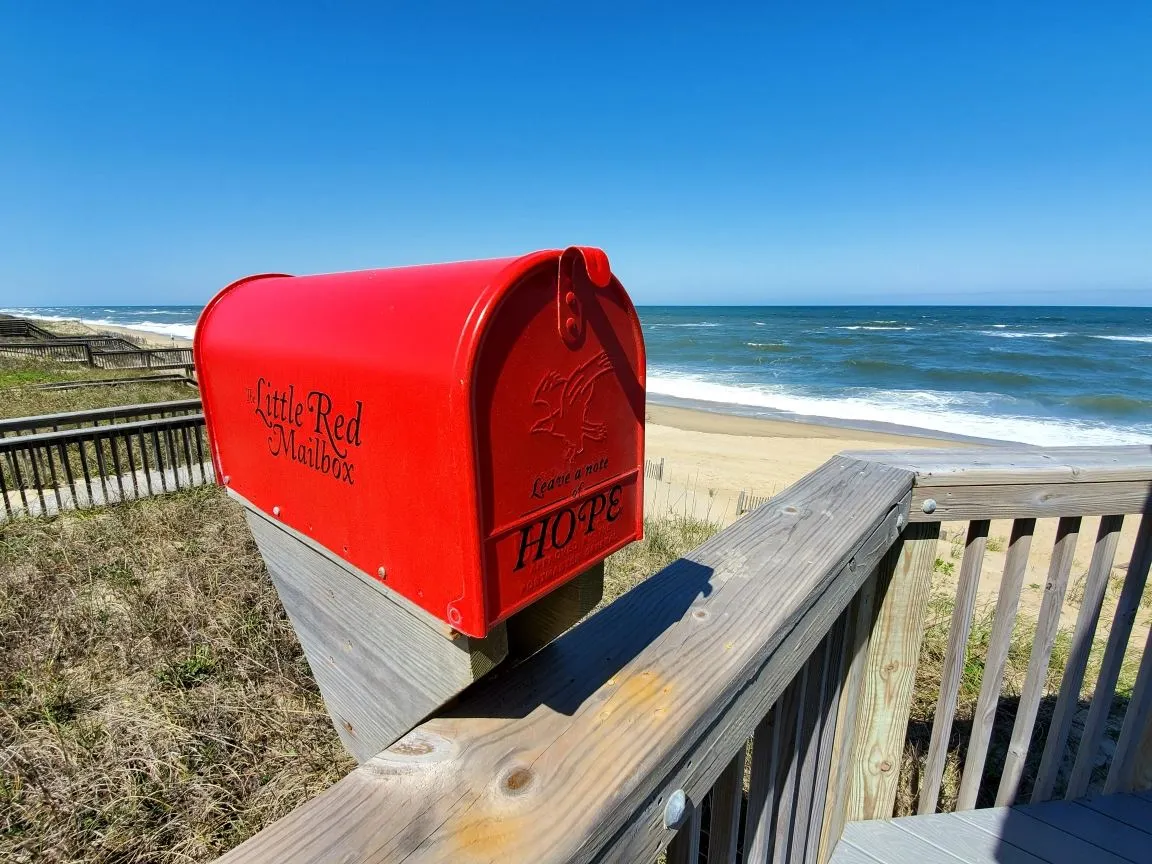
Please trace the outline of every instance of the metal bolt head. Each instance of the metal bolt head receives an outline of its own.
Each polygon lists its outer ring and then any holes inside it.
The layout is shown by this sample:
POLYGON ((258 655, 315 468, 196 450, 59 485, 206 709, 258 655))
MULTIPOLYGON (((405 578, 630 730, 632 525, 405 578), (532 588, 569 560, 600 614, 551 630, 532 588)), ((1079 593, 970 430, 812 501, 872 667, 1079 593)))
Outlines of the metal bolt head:
POLYGON ((387 572, 385 566, 379 566, 377 572, 378 576, 382 579, 386 578, 387 572))
POLYGON ((272 511, 273 515, 278 517, 280 515, 281 509, 278 505, 273 507, 272 511))
POLYGON ((937 503, 935 499, 929 498, 923 502, 922 507, 923 512, 927 514, 931 514, 935 512, 937 508, 937 503))
POLYGON ((230 482, 230 475, 225 475, 223 478, 223 484, 227 486, 230 482))
POLYGON ((678 828, 684 820, 687 809, 687 799, 683 789, 677 789, 670 796, 665 806, 663 819, 665 828, 672 829, 678 828))

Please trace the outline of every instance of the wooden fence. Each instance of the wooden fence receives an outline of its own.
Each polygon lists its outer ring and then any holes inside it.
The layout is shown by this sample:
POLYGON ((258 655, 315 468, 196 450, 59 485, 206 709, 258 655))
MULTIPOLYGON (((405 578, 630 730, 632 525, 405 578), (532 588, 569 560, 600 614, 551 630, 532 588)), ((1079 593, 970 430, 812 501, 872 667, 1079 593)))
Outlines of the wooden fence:
POLYGON ((202 407, 200 398, 111 407, 7 419, 0 419, 0 438, 16 435, 25 435, 41 432, 52 432, 66 429, 113 424, 118 421, 133 421, 201 413, 202 407))
MULTIPOLYGON (((187 413, 106 425, 85 425, 75 428, 0 438, 0 520, 22 515, 51 515, 68 509, 79 509, 159 494, 214 481, 202 413, 187 413)), ((131 406, 142 410, 159 406, 131 406)))
POLYGON ((108 387, 154 383, 184 383, 194 388, 198 387, 197 381, 188 375, 181 373, 161 373, 152 375, 108 378, 104 379, 71 380, 20 385, 22 389, 47 390, 82 389, 98 387, 108 387))
POLYGON ((56 338, 54 334, 25 319, 0 314, 0 339, 10 340, 15 339, 25 339, 35 341, 42 341, 56 338))
POLYGON ((38 342, 0 342, 0 356, 27 356, 68 363, 81 363, 94 368, 109 369, 150 369, 189 368, 194 365, 192 349, 180 347, 168 348, 140 348, 125 340, 113 337, 85 337, 76 339, 60 339, 38 342))
MULTIPOLYGON (((665 850, 669 862, 826 862, 847 820, 890 818, 894 809, 941 521, 970 520, 935 722, 917 791, 922 812, 936 810, 943 767, 952 743, 956 699, 990 519, 1015 519, 964 775, 960 807, 977 801, 990 725, 1000 693, 1006 633, 1015 624, 1023 560, 1037 519, 1059 519, 1056 546, 996 800, 1078 795, 1097 778, 1111 792, 1152 786, 1152 651, 1127 648, 1152 551, 1152 452, 1146 447, 872 453, 840 455, 513 668, 485 680, 329 789, 223 857, 225 862, 540 862, 653 861, 665 850), (1047 738, 1032 734, 1078 531, 1088 516, 1102 516, 1076 632, 1047 738), (1068 716, 1079 699, 1089 645, 1102 616, 1100 602, 1125 514, 1138 514, 1139 526, 1080 743, 1070 741, 1068 716), (1114 702, 1116 679, 1126 651, 1140 667, 1129 702, 1114 702), (1113 754, 1102 761, 1097 747, 1109 716, 1122 718, 1113 754), (1038 756, 1036 780, 1026 789, 1020 778, 1038 756), (1059 766, 1071 752, 1073 766, 1062 787, 1059 766)), ((330 662, 355 663, 352 643, 330 662)))

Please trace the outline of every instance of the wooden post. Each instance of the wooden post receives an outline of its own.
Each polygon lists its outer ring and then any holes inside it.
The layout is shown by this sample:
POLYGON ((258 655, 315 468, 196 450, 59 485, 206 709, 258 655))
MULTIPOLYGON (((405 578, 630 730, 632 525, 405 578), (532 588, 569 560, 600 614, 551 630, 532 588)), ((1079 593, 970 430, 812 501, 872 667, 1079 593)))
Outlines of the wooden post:
POLYGON ((435 710, 493 668, 508 654, 506 627, 499 625, 483 640, 461 634, 293 529, 276 521, 230 492, 245 505, 247 521, 306 655, 339 736, 352 754, 361 764, 389 746, 435 710))
POLYGON ((854 740, 851 753, 844 821, 891 818, 894 809, 900 764, 902 758, 940 528, 939 522, 909 524, 878 567, 874 619, 867 650, 867 657, 858 697, 854 740))
POLYGON ((604 579, 604 564, 601 562, 509 618, 507 622, 508 651, 510 656, 520 659, 529 656, 552 641, 594 609, 603 597, 604 579))

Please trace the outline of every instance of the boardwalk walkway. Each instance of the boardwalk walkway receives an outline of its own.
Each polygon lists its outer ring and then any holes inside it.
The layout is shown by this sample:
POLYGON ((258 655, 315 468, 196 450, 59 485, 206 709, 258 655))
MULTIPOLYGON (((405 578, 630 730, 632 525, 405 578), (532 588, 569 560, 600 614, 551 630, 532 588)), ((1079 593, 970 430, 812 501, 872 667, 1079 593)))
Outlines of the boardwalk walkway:
POLYGON ((887 821, 878 820, 849 823, 831 859, 832 864, 927 864, 931 862, 965 862, 969 864, 1040 864, 1044 862, 1071 862, 1085 864, 1152 864, 1152 792, 1105 796, 1073 801, 1055 801, 1034 805, 1021 805, 924 816, 910 816, 887 821))

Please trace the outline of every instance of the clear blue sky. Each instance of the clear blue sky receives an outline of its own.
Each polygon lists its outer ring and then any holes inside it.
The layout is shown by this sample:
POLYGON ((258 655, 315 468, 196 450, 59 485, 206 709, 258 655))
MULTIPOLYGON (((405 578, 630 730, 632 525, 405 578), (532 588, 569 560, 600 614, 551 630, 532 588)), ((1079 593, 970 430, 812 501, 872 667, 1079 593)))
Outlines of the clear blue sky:
POLYGON ((235 277, 259 271, 316 272, 501 255, 572 243, 601 245, 638 302, 1039 302, 1152 303, 1152 3, 772 3, 717 9, 717 4, 552 4, 404 4, 420 11, 382 11, 383 4, 50 3, 0 0, 0 304, 199 303, 235 277))

